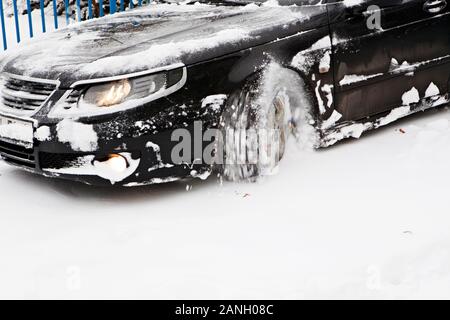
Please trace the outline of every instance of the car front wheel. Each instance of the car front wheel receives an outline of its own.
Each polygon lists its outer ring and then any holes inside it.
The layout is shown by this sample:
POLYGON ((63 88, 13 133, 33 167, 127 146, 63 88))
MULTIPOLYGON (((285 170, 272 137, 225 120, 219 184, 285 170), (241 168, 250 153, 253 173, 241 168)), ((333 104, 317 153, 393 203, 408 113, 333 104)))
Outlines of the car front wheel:
POLYGON ((242 89, 232 94, 228 100, 220 122, 223 140, 219 143, 223 156, 223 162, 220 166, 220 172, 225 179, 234 181, 254 179, 258 177, 272 174, 276 171, 285 153, 287 141, 292 134, 298 135, 299 127, 307 124, 310 120, 309 110, 305 92, 304 82, 296 72, 273 63, 261 74, 249 80, 242 89))

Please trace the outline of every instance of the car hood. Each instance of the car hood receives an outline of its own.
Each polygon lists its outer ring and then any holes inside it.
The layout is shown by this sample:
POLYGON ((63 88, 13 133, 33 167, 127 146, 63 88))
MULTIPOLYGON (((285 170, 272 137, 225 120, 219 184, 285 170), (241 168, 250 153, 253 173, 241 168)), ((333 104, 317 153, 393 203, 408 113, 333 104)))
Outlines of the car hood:
POLYGON ((207 5, 203 4, 187 5, 164 4, 145 7, 69 26, 60 30, 22 44, 19 48, 3 55, 1 65, 3 71, 26 76, 55 80, 59 79, 64 87, 76 81, 123 74, 156 68, 175 63, 193 64, 271 41, 314 28, 327 22, 325 6, 284 7, 278 6, 274 7, 253 5, 239 6, 207 5))

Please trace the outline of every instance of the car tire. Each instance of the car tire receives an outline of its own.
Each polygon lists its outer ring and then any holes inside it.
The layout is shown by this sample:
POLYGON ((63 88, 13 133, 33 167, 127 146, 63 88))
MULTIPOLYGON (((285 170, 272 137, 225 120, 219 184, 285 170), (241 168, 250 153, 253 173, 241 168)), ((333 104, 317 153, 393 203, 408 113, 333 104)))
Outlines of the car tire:
POLYGON ((265 71, 247 81, 243 88, 230 95, 225 106, 220 123, 222 141, 218 144, 221 151, 222 159, 219 170, 222 177, 230 181, 254 180, 258 177, 269 175, 275 172, 286 151, 286 143, 292 134, 297 135, 300 127, 305 120, 310 119, 309 110, 305 104, 305 88, 303 80, 295 71, 273 64, 267 67, 265 71))

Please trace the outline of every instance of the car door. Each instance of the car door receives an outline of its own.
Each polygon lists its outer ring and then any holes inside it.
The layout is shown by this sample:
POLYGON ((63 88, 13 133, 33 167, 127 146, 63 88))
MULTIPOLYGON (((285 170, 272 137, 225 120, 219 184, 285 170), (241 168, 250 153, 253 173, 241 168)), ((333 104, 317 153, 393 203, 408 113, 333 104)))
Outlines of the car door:
POLYGON ((363 0, 353 6, 346 1, 329 5, 330 25, 333 48, 336 110, 343 115, 341 120, 358 120, 386 112, 396 107, 408 104, 418 104, 419 100, 431 95, 447 94, 448 90, 450 43, 450 24, 449 7, 446 0, 363 0))

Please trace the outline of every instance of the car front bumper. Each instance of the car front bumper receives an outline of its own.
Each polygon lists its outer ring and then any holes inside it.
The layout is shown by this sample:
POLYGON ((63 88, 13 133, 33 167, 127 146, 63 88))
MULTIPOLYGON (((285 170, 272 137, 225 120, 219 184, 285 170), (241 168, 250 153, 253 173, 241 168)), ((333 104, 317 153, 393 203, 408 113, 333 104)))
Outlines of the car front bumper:
MULTIPOLYGON (((66 179, 91 185, 110 186, 133 186, 162 183, 192 177, 207 177, 211 169, 210 165, 198 163, 191 163, 175 164, 171 162, 171 150, 178 141, 171 141, 172 129, 152 135, 129 139, 118 139, 104 143, 94 152, 78 152, 58 142, 47 141, 36 143, 33 148, 28 148, 5 141, 0 141, 0 156, 7 163, 44 176, 66 179), (93 165, 96 160, 103 158, 110 154, 125 154, 130 155, 135 165, 129 171, 124 173, 123 177, 113 178, 108 176, 103 169, 97 168, 93 165)), ((185 129, 193 132, 193 126, 189 126, 185 129)))
MULTIPOLYGON (((206 177, 211 171, 211 165, 202 163, 193 157, 191 161, 174 163, 172 159, 172 149, 180 142, 171 137, 176 130, 185 130, 192 139, 192 149, 194 149, 194 137, 198 139, 196 129, 196 123, 202 123, 202 130, 217 126, 221 112, 221 108, 209 108, 199 101, 193 101, 190 105, 180 104, 172 104, 168 101, 152 114, 136 112, 121 114, 101 119, 81 120, 74 122, 81 125, 79 131, 84 131, 85 127, 93 130, 98 137, 95 149, 89 150, 81 150, 70 143, 61 139, 60 127, 64 120, 52 122, 35 121, 35 135, 32 148, 0 139, 0 156, 8 163, 45 176, 67 179, 92 185, 115 186, 132 186, 161 183, 192 177, 206 177), (109 155, 126 154, 130 159, 134 166, 122 176, 112 178, 94 166, 94 162, 109 156, 109 155), (36 132, 40 127, 46 127, 49 133, 45 139, 39 138, 36 132)), ((202 150, 211 142, 204 142, 200 136, 202 150)), ((74 137, 84 132, 76 132, 76 127, 72 127, 74 137)))

